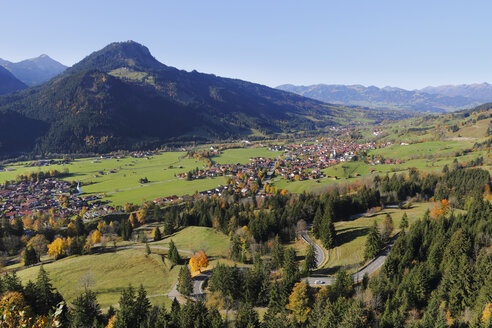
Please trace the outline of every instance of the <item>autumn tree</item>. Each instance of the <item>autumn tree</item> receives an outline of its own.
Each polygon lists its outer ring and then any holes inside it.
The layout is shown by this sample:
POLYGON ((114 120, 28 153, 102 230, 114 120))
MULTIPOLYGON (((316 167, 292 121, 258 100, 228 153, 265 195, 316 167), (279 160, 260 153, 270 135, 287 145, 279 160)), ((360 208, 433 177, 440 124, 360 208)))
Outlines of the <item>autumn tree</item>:
POLYGON ((296 321, 300 324, 304 324, 308 320, 311 310, 310 303, 311 293, 309 285, 305 282, 299 282, 295 284, 295 285, 289 297, 289 302, 286 307, 293 312, 294 317, 296 321))
POLYGON ((196 272, 197 271, 201 271, 201 268, 204 268, 208 266, 208 259, 204 251, 199 251, 195 253, 195 255, 190 259, 189 264, 190 266, 192 271, 196 272))
POLYGON ((28 241, 27 246, 28 247, 32 247, 35 251, 38 257, 40 257, 45 254, 46 254, 48 247, 47 247, 49 243, 48 241, 43 234, 37 234, 28 241))
POLYGON ((48 245, 48 255, 55 257, 55 259, 58 259, 66 255, 67 250, 68 246, 67 242, 65 238, 56 238, 52 243, 48 245))
POLYGON ((449 203, 447 199, 441 199, 443 200, 437 202, 432 209, 430 213, 431 217, 436 218, 438 218, 447 214, 449 209, 449 203))

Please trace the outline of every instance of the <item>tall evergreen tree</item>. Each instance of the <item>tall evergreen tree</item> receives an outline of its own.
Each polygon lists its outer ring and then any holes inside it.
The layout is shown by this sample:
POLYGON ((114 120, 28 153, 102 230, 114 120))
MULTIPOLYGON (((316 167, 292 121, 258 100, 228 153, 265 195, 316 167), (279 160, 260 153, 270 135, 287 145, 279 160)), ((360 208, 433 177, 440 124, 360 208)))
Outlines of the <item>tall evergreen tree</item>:
POLYGON ((373 226, 370 228, 368 236, 366 242, 364 256, 365 259, 370 259, 374 258, 378 254, 381 249, 381 237, 379 231, 377 227, 376 221, 374 221, 373 226))
POLYGON ((35 285, 37 293, 36 305, 38 313, 43 314, 47 314, 54 309, 57 304, 63 300, 61 296, 55 289, 52 285, 51 281, 48 275, 43 266, 41 266, 39 271, 35 285))
POLYGON ((191 295, 192 291, 192 280, 190 272, 186 265, 182 266, 179 273, 178 282, 178 291, 183 295, 187 296, 191 295))
POLYGON ((101 310, 96 298, 96 294, 90 290, 86 290, 73 301, 72 317, 72 322, 71 326, 79 328, 89 328, 94 322, 99 323, 101 318, 101 310))
POLYGON ((142 284, 141 284, 137 292, 136 298, 134 306, 135 310, 134 310, 136 317, 136 323, 137 327, 139 327, 144 323, 149 312, 151 308, 151 306, 150 302, 147 297, 147 294, 142 284))
POLYGON ((38 255, 37 255, 35 250, 30 246, 28 246, 24 251, 24 257, 23 255, 24 261, 24 265, 27 266, 38 263, 39 261, 38 255))
POLYGON ((303 264, 303 274, 309 274, 310 270, 316 268, 316 255, 315 250, 313 245, 309 244, 308 246, 308 250, 303 264))
POLYGON ((172 264, 175 265, 179 264, 181 260, 178 250, 175 245, 173 241, 174 240, 171 240, 169 246, 169 248, 168 257, 172 264))
POLYGON ((405 212, 402 217, 400 224, 400 226, 399 226, 401 230, 403 230, 407 229, 409 225, 407 213, 405 212))

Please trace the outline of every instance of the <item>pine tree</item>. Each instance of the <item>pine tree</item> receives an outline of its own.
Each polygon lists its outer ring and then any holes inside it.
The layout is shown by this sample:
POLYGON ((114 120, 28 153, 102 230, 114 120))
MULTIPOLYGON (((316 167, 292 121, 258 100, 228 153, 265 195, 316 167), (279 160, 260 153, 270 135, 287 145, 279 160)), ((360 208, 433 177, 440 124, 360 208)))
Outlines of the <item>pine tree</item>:
POLYGON ((370 229, 366 242, 366 243, 364 255, 365 260, 374 258, 378 254, 381 249, 381 238, 376 223, 376 221, 374 221, 373 225, 370 229))
POLYGON ((159 228, 158 227, 154 228, 154 229, 152 233, 153 241, 158 241, 162 239, 161 233, 159 228))
POLYGON ((313 231, 315 237, 318 239, 320 238, 320 230, 321 224, 323 217, 321 206, 318 206, 317 211, 316 209, 315 215, 313 221, 312 231, 313 231))
POLYGON ((145 290, 141 284, 140 286, 137 293, 137 294, 134 307, 135 307, 136 322, 136 326, 139 327, 144 323, 149 312, 151 308, 151 306, 150 302, 147 297, 147 294, 145 290))
POLYGON ((250 304, 246 303, 242 303, 239 307, 237 314, 235 327, 238 328, 259 328, 260 326, 258 314, 252 307, 250 304))
POLYGON ((402 217, 400 224, 400 229, 403 230, 407 229, 409 225, 407 213, 405 212, 402 217))
POLYGON ((74 327, 89 328, 93 322, 99 323, 101 316, 101 310, 96 298, 96 294, 90 290, 86 290, 73 301, 72 317, 72 326, 74 327))
POLYGON ((275 270, 276 269, 282 266, 284 258, 284 251, 282 245, 280 244, 278 234, 274 239, 271 252, 272 266, 275 270))
POLYGON ((35 250, 30 246, 27 246, 24 252, 24 265, 27 266, 38 263, 39 261, 39 259, 37 255, 35 250))
POLYGON ((137 315, 135 312, 135 294, 134 290, 131 286, 127 289, 124 289, 120 298, 119 303, 120 308, 117 314, 116 321, 114 327, 117 328, 139 328, 136 323, 137 315))
POLYGON ((283 283, 283 295, 286 299, 290 295, 292 288, 296 282, 300 281, 300 274, 297 262, 296 261, 296 254, 294 249, 288 248, 285 253, 282 273, 283 283))
POLYGON ((192 280, 190 272, 186 265, 181 267, 179 274, 178 281, 178 292, 179 292, 183 295, 187 296, 191 295, 192 291, 192 280))
POLYGON ((305 258, 303 265, 303 274, 309 274, 310 270, 316 268, 316 257, 315 250, 313 246, 314 245, 309 244, 308 247, 308 251, 305 258))
POLYGON ((56 306, 60 302, 63 300, 59 294, 55 290, 48 275, 43 266, 41 266, 39 271, 35 285, 37 293, 37 297, 36 304, 37 310, 42 314, 46 314, 56 306))
POLYGON ((181 261, 181 257, 180 259, 179 253, 173 241, 174 240, 171 240, 169 246, 169 248, 168 257, 172 264, 175 265, 179 264, 181 261))
POLYGON ((327 215, 325 215, 321 224, 320 231, 320 237, 324 247, 328 249, 333 249, 336 245, 336 232, 333 221, 332 222, 331 216, 327 215))

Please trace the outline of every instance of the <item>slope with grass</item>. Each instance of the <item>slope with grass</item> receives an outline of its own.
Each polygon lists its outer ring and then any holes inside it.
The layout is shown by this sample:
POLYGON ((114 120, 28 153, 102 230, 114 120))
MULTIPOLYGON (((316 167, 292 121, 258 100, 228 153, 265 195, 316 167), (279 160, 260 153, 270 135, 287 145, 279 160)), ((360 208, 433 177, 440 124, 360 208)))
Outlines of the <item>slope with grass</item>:
MULTIPOLYGON (((172 287, 177 279, 179 267, 172 267, 168 261, 163 261, 160 256, 156 254, 146 255, 144 249, 124 249, 113 252, 110 250, 106 253, 65 258, 43 266, 53 280, 53 285, 68 302, 72 302, 83 290, 83 281, 92 280, 91 289, 97 293, 97 299, 103 308, 117 304, 122 290, 130 284, 135 287, 142 284, 149 295, 167 293, 172 287)), ((33 267, 17 272, 20 279, 25 283, 29 280, 35 280, 40 267, 33 267)), ((154 302, 164 302, 165 296, 150 299, 154 302)))

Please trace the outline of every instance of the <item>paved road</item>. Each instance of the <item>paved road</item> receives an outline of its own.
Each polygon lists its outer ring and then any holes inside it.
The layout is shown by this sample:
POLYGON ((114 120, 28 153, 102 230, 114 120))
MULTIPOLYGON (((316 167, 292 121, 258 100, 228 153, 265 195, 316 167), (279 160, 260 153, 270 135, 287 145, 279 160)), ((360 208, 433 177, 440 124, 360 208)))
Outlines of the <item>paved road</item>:
MULTIPOLYGON (((356 272, 352 274, 352 279, 356 282, 360 282, 363 278, 366 273, 369 276, 373 274, 382 267, 395 241, 398 237, 399 233, 393 237, 385 248, 381 251, 377 257, 365 266, 356 272)), ((318 277, 310 277, 303 279, 309 282, 310 285, 329 285, 333 284, 337 279, 333 276, 322 276, 318 277)))
POLYGON ((323 263, 325 259, 325 255, 322 249, 319 245, 312 241, 307 232, 311 229, 312 225, 309 225, 307 229, 303 231, 300 235, 303 240, 314 247, 316 258, 316 267, 319 267, 323 263))

